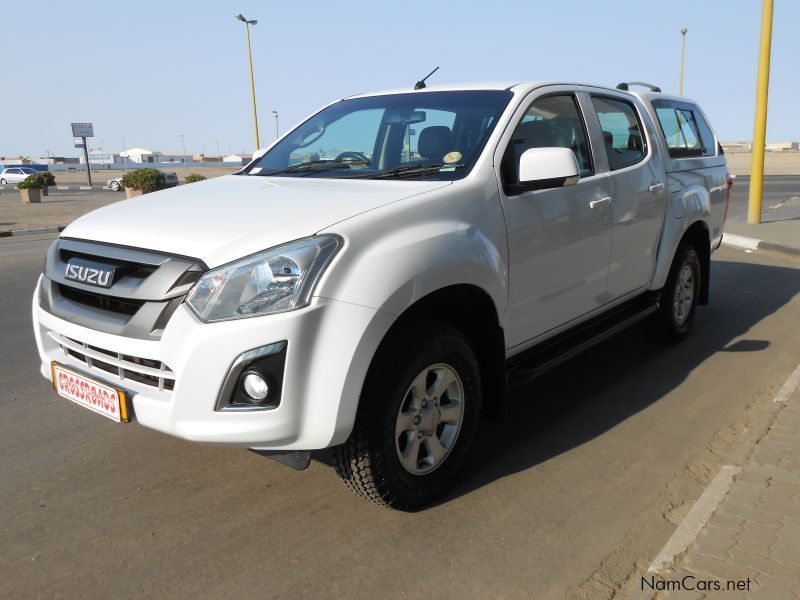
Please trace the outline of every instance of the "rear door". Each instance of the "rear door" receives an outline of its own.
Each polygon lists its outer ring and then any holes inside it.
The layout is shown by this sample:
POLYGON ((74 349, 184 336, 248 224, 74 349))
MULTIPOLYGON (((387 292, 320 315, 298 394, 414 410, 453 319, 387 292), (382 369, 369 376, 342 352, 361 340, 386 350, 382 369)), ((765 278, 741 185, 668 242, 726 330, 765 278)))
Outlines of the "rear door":
POLYGON ((655 143, 655 132, 649 118, 629 96, 604 93, 590 95, 595 114, 596 124, 600 126, 612 191, 612 238, 608 277, 608 293, 611 301, 645 288, 649 283, 653 272, 665 214, 667 197, 664 166, 655 143))
POLYGON ((600 307, 607 301, 606 284, 611 237, 610 183, 607 175, 596 172, 592 156, 591 145, 582 110, 575 93, 565 86, 532 95, 520 106, 498 148, 494 164, 499 165, 500 193, 507 228, 509 257, 509 303, 506 332, 509 347, 519 345, 600 307), (513 189, 518 179, 519 156, 530 147, 569 147, 576 155, 580 169, 580 179, 576 185, 537 190, 521 191, 513 189))

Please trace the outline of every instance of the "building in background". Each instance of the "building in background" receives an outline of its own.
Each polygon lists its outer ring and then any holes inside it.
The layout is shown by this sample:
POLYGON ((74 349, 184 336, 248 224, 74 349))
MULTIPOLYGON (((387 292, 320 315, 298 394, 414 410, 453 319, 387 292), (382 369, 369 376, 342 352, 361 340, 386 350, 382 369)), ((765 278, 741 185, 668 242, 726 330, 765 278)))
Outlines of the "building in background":
POLYGON ((233 154, 223 157, 223 163, 233 163, 243 165, 248 164, 252 160, 253 154, 240 153, 242 154, 233 154))
POLYGON ((765 147, 766 151, 776 152, 787 151, 796 151, 800 150, 800 143, 787 141, 785 142, 779 142, 767 143, 765 147))

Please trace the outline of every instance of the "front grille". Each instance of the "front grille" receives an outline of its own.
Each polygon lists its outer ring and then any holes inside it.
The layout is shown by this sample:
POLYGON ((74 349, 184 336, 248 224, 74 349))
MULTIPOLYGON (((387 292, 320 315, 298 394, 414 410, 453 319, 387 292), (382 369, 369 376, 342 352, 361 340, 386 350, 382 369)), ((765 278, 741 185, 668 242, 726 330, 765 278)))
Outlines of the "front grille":
POLYGON ((124 385, 125 380, 134 381, 161 390, 173 391, 175 383, 175 373, 161 361, 132 356, 93 346, 59 334, 53 331, 48 331, 48 336, 59 345, 66 355, 70 356, 85 364, 88 370, 97 369, 113 375, 115 380, 124 385))
POLYGON ((125 337, 151 340, 160 338, 168 322, 194 284, 207 268, 201 261, 154 251, 62 238, 52 245, 48 252, 39 297, 40 305, 43 310, 63 319, 91 329, 125 337), (109 270, 112 274, 109 287, 100 287, 65 277, 71 264, 82 263, 109 270))
POLYGON ((137 300, 123 299, 85 291, 70 287, 63 284, 57 284, 59 292, 62 297, 77 303, 87 306, 125 315, 131 315, 135 314, 145 301, 137 300))

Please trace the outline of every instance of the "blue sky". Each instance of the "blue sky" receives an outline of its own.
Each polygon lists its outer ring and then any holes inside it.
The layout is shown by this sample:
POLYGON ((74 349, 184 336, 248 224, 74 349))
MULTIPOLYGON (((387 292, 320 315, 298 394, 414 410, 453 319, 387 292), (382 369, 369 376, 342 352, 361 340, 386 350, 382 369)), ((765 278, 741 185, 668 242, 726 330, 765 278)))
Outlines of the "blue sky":
MULTIPOLYGON (((223 153, 253 150, 252 117, 243 25, 232 17, 237 11, 258 22, 252 33, 262 146, 275 135, 274 109, 279 112, 282 131, 332 99, 359 92, 409 86, 437 65, 442 68, 430 79, 436 83, 497 80, 572 80, 613 86, 620 81, 641 80, 659 84, 667 92, 678 92, 681 27, 688 27, 684 93, 700 102, 722 140, 751 139, 761 4, 758 0, 563 0, 556 2, 509 0, 445 2, 406 0, 399 2, 271 2, 251 0, 42 1, 14 3, 3 10, 0 49, 3 59, 0 99, 0 155, 75 155, 69 125, 71 121, 93 121, 96 137, 93 144, 118 153, 124 135, 128 147, 142 146, 167 152, 180 151, 183 133, 188 153, 223 153)), ((800 1, 776 0, 767 141, 800 140, 800 121, 797 114, 800 1)))

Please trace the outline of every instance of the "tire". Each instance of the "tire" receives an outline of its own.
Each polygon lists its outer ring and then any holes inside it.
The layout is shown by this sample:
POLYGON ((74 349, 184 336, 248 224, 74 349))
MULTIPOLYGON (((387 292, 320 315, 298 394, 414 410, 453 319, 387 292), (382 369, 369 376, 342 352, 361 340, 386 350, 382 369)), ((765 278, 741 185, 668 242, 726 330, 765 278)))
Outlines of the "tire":
POLYGON ((112 181, 110 185, 110 187, 114 192, 120 191, 121 187, 118 181, 112 181))
POLYGON ((702 283, 702 270, 698 253, 693 246, 683 243, 678 248, 666 282, 660 293, 659 310, 646 322, 646 327, 652 335, 662 342, 673 343, 681 341, 689 334, 694 319, 702 283))
POLYGON ((7 180, 5 179, 0 179, 0 185, 5 185, 7 184, 7 180))
POLYGON ((353 430, 347 442, 331 450, 337 473, 352 492, 377 504, 401 510, 413 510, 427 504, 450 484, 462 465, 475 436, 481 408, 481 385, 478 361, 465 336, 457 328, 435 321, 415 321, 384 342, 375 357, 366 377, 353 430))

